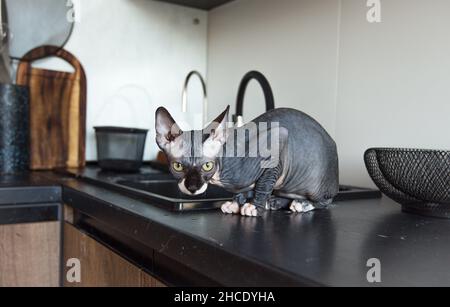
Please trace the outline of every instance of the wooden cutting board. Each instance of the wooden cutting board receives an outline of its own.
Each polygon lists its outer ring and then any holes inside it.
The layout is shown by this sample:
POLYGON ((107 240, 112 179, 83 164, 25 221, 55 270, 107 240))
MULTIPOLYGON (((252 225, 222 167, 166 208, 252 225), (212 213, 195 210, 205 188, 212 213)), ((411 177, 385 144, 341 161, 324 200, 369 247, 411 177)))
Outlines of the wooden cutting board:
POLYGON ((30 169, 35 170, 46 170, 69 167, 73 168, 85 166, 86 111, 86 103, 87 89, 85 72, 80 62, 70 53, 60 48, 51 46, 43 46, 30 51, 19 63, 17 73, 17 84, 30 87, 30 169), (74 73, 46 70, 33 67, 31 62, 26 59, 43 59, 50 57, 59 57, 74 67, 74 73))

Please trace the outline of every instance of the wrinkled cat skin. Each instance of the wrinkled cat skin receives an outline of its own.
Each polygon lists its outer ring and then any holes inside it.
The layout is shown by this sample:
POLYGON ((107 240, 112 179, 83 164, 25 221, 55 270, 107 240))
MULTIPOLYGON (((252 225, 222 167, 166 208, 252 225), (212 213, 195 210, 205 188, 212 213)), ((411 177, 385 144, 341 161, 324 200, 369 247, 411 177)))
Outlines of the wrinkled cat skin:
POLYGON ((223 205, 222 209, 224 213, 256 216, 266 209, 275 210, 290 208, 292 212, 303 213, 330 204, 339 191, 338 172, 338 158, 336 144, 320 124, 304 113, 297 110, 284 108, 272 110, 262 115, 243 127, 237 128, 227 128, 229 108, 204 130, 185 132, 181 131, 166 109, 160 107, 156 114, 157 143, 166 154, 170 163, 172 173, 179 181, 180 190, 185 194, 196 195, 205 191, 208 184, 220 186, 236 195, 233 201, 223 205), (263 140, 269 140, 275 135, 279 141, 276 153, 269 156, 253 150, 263 140), (236 158, 236 153, 227 152, 227 147, 234 144, 238 148, 244 148, 246 152, 236 158), (270 161, 276 162, 268 168, 261 167, 270 161), (247 134, 245 138, 231 137, 244 134, 247 129, 247 134), (269 122, 269 127, 260 124, 269 122), (278 123, 279 126, 270 123, 278 123))

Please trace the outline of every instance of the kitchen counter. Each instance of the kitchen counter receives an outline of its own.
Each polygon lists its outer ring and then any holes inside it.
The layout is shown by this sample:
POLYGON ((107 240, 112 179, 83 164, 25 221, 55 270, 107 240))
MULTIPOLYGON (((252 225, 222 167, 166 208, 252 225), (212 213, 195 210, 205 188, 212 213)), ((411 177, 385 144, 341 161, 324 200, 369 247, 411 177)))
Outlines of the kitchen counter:
POLYGON ((36 173, 28 173, 19 175, 4 175, 0 176, 0 225, 50 221, 57 221, 60 217, 60 205, 62 197, 62 190, 59 180, 52 180, 46 177, 36 173))
POLYGON ((1 203, 8 208, 28 203, 41 204, 59 202, 72 207, 76 213, 75 224, 131 261, 171 285, 278 286, 373 286, 366 279, 368 259, 375 258, 381 260, 381 286, 450 286, 450 272, 447 268, 450 258, 450 221, 423 217, 401 213, 400 206, 386 198, 375 200, 360 200, 339 202, 327 209, 297 216, 288 212, 269 212, 259 218, 248 218, 222 214, 218 211, 172 213, 124 195, 74 179, 51 173, 31 173, 17 177, 0 177, 0 216, 4 215, 1 203), (18 189, 29 192, 30 198, 24 200, 22 193, 16 193, 18 189), (9 195, 9 201, 3 201, 4 195, 9 195), (20 203, 14 202, 17 197, 21 199, 20 203))

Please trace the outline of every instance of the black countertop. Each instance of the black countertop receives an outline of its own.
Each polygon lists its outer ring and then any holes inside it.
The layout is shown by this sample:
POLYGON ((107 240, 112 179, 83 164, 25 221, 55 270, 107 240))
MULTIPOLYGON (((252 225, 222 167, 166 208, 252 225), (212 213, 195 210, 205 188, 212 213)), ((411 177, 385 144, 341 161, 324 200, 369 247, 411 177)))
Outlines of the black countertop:
POLYGON ((46 177, 36 173, 28 173, 19 175, 4 175, 0 176, 0 225, 11 224, 35 222, 54 221, 59 220, 61 211, 60 206, 62 195, 62 189, 58 180, 52 180, 46 177))
POLYGON ((301 215, 292 214, 288 212, 269 212, 259 219, 225 215, 218 211, 178 213, 172 213, 112 191, 59 175, 44 173, 33 173, 17 181, 0 179, 0 197, 6 191, 20 187, 62 188, 61 201, 73 207, 80 214, 78 225, 104 241, 142 267, 170 284, 181 285, 272 286, 306 285, 311 286, 374 286, 366 280, 368 259, 375 258, 381 260, 381 286, 450 286, 450 272, 447 268, 450 258, 450 221, 423 217, 401 213, 400 206, 389 199, 339 202, 328 209, 301 215))

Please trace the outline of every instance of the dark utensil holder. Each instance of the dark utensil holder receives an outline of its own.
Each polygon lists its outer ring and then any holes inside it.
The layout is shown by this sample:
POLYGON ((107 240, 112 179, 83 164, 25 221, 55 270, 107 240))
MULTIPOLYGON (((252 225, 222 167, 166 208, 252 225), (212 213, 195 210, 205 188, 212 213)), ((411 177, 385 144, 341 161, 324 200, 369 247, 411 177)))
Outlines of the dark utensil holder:
POLYGON ((0 174, 8 174, 26 171, 29 169, 29 159, 30 155, 29 150, 29 91, 28 87, 19 86, 10 84, 0 84, 0 174))

